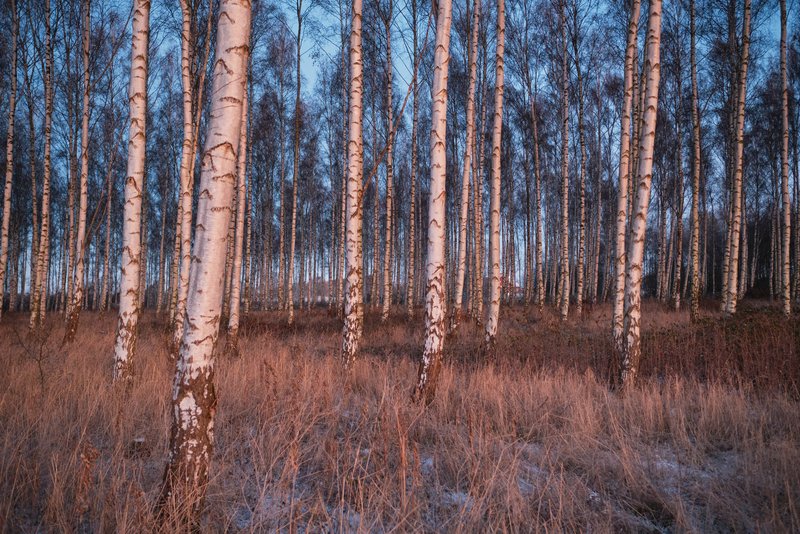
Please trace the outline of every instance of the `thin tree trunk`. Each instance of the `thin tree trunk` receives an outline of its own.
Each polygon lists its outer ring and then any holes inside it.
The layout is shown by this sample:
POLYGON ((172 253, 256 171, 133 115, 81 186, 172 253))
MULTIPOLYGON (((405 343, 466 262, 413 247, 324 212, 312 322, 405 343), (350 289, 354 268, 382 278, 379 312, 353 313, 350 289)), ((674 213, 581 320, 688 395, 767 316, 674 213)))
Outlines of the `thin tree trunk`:
POLYGON ((692 163, 692 196, 691 219, 692 223, 691 250, 692 277, 691 282, 691 301, 690 314, 692 321, 698 321, 700 310, 700 276, 699 253, 700 226, 699 215, 700 180, 701 150, 698 84, 697 77, 695 11, 695 0, 690 0, 690 52, 692 95, 693 154, 692 163))
POLYGON ((579 318, 582 314, 584 285, 584 270, 586 251, 585 177, 586 159, 586 147, 584 125, 584 91, 583 86, 584 82, 581 69, 579 50, 579 26, 578 21, 579 17, 578 8, 576 3, 573 30, 572 44, 578 84, 578 129, 580 153, 579 182, 579 231, 576 273, 577 278, 576 289, 576 312, 579 318))
POLYGON ((635 383, 641 355, 640 321, 641 315, 641 285, 646 226, 652 180, 653 153, 656 124, 660 70, 661 0, 650 0, 645 65, 646 82, 645 91, 645 104, 643 109, 639 140, 639 156, 636 197, 632 214, 631 232, 628 255, 629 261, 626 279, 626 295, 625 328, 626 343, 621 370, 621 381, 623 389, 631 389, 635 383))
POLYGON ((749 57, 751 5, 750 0, 744 0, 744 13, 741 63, 738 81, 738 92, 736 122, 736 139, 734 161, 734 173, 732 199, 732 229, 730 239, 730 253, 728 273, 727 290, 725 297, 725 311, 727 315, 735 314, 738 298, 738 270, 742 213, 743 167, 744 121, 748 63, 749 57))
POLYGON ((480 23, 480 0, 474 0, 469 58, 469 81, 467 98, 466 133, 466 142, 464 150, 459 225, 459 243, 458 266, 453 315, 453 329, 457 328, 462 312, 462 300, 466 270, 467 234, 467 223, 469 207, 469 189, 475 131, 475 95, 477 72, 477 65, 478 35, 480 23))
POLYGON ((789 145, 788 94, 787 67, 787 51, 786 47, 787 31, 787 23, 786 0, 780 0, 781 31, 780 48, 781 92, 782 104, 782 135, 781 158, 781 189, 783 216, 783 255, 782 262, 783 284, 782 292, 783 300, 783 313, 787 316, 791 315, 790 251, 791 229, 791 209, 789 193, 789 159, 788 155, 789 145))
MULTIPOLYGON (((490 210, 490 253, 491 275, 491 292, 489 310, 485 333, 485 341, 487 348, 490 352, 494 350, 498 328, 501 291, 500 268, 500 237, 499 233, 500 217, 501 157, 502 125, 504 86, 504 51, 505 19, 504 0, 498 0, 497 21, 496 54, 495 65, 496 69, 494 99, 494 114, 492 136, 492 172, 490 210)), ((513 287, 514 281, 512 276, 506 281, 513 287)), ((509 202, 513 203, 513 195, 509 195, 509 202)), ((513 267, 513 259, 509 264, 513 267)), ((513 235, 510 236, 513 244, 513 235)))
POLYGON ((568 317, 570 296, 569 243, 569 140, 569 100, 568 96, 569 82, 566 19, 566 0, 561 0, 562 4, 560 8, 560 28, 562 43, 562 77, 561 104, 562 108, 561 149, 561 271, 559 284, 560 304, 560 312, 561 320, 565 321, 568 317))
POLYGON ((221 4, 218 20, 210 118, 202 161, 197 221, 190 276, 190 289, 186 310, 186 325, 173 385, 171 431, 168 463, 165 472, 160 501, 163 519, 177 522, 175 530, 186 530, 187 526, 196 527, 207 487, 209 466, 213 445, 213 430, 216 399, 214 384, 214 348, 217 337, 223 284, 224 258, 232 197, 234 192, 239 139, 243 111, 250 38, 250 2, 230 0, 221 4))
POLYGON ((115 382, 128 383, 133 379, 134 363, 139 313, 139 284, 140 280, 142 191, 145 170, 148 55, 150 0, 134 0, 133 13, 131 67, 129 94, 130 110, 127 173, 124 189, 124 214, 122 234, 122 265, 121 269, 119 314, 114 353, 113 378, 115 382))
POLYGON ((79 194, 79 204, 78 225, 75 244, 75 266, 71 304, 68 305, 69 311, 64 339, 68 343, 74 340, 77 330, 84 293, 84 283, 86 223, 88 203, 88 173, 89 159, 88 154, 89 136, 90 92, 89 59, 90 32, 91 28, 90 1, 84 0, 83 41, 83 91, 81 137, 81 160, 79 194))
POLYGON ((392 248, 393 190, 393 156, 394 134, 393 128, 392 67, 391 40, 392 0, 389 0, 387 17, 384 21, 387 44, 387 96, 387 129, 386 166, 386 218, 385 241, 385 250, 383 268, 383 303, 381 321, 385 322, 388 318, 391 304, 392 287, 391 272, 392 248))
POLYGON ((415 402, 430 403, 433 399, 440 369, 445 331, 446 302, 445 297, 445 250, 446 165, 447 87, 450 55, 449 51, 452 8, 451 0, 440 0, 436 20, 436 43, 434 53, 434 69, 432 87, 431 133, 430 142, 430 170, 431 174, 428 213, 428 225, 425 310, 425 344, 418 371, 418 378, 413 394, 415 402))
MULTIPOLYGON (((13 159, 14 139, 14 130, 16 107, 17 77, 17 54, 19 23, 19 17, 16 5, 16 0, 11 0, 12 20, 12 39, 11 62, 11 90, 9 96, 9 103, 6 151, 6 166, 4 190, 2 228, 0 236, 0 318, 2 318, 6 270, 8 262, 8 248, 11 211, 11 201, 14 163, 13 159)), ((12 298, 10 309, 12 312, 14 303, 12 298)))
POLYGON ((36 268, 37 272, 35 288, 32 293, 30 324, 31 329, 38 328, 43 321, 46 314, 46 301, 48 285, 49 263, 50 219, 49 209, 50 201, 51 151, 53 100, 53 55, 50 18, 51 14, 50 0, 45 0, 45 64, 44 81, 45 103, 45 123, 44 172, 43 177, 40 234, 38 245, 36 268))
MULTIPOLYGON (((416 252, 416 218, 417 214, 416 201, 417 161, 418 105, 419 92, 418 87, 418 63, 415 59, 412 82, 413 100, 412 111, 410 189, 409 227, 407 269, 406 311, 409 318, 413 317, 415 300, 416 252)), ((417 2, 411 2, 413 51, 414 57, 417 58, 418 48, 417 19, 417 2)))
POLYGON ((295 255, 297 212, 297 202, 300 173, 299 169, 300 159, 300 152, 301 88, 301 55, 303 14, 302 13, 302 0, 297 0, 296 9, 298 28, 296 47, 296 83, 294 129, 294 160, 293 167, 292 200, 291 230, 288 266, 288 289, 287 302, 289 314, 288 319, 288 325, 293 324, 294 318, 293 284, 295 255))
POLYGON ((362 105, 363 97, 362 32, 362 0, 353 0, 350 39, 350 81, 347 196, 346 213, 346 277, 342 350, 342 358, 346 372, 350 369, 355 361, 363 328, 363 269, 361 241, 362 237, 363 211, 362 197, 363 159, 362 105))
POLYGON ((235 229, 230 302, 230 312, 227 330, 226 348, 225 352, 230 356, 239 356, 238 340, 242 278, 244 227, 245 212, 247 200, 246 176, 247 172, 246 158, 247 152, 247 119, 248 97, 247 90, 244 90, 240 133, 238 144, 237 180, 235 229))

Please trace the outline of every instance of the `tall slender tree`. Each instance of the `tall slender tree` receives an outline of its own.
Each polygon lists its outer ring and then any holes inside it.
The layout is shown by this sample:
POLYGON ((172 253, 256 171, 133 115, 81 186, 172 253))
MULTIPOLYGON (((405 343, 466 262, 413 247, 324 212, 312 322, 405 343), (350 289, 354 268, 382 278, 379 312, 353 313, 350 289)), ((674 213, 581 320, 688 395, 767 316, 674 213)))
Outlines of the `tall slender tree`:
POLYGON ((168 463, 166 467, 160 501, 163 518, 196 527, 198 514, 202 506, 208 481, 209 464, 213 447, 213 435, 216 398, 214 383, 214 348, 219 329, 228 228, 231 215, 231 203, 237 179, 237 163, 245 94, 250 41, 251 3, 247 0, 227 0, 219 5, 208 130, 203 151, 196 228, 190 273, 190 286, 184 332, 173 385, 172 402, 172 419, 168 463))
POLYGON ((140 310, 141 226, 143 182, 145 170, 147 95, 150 0, 134 0, 133 11, 131 70, 129 89, 129 124, 127 172, 124 187, 124 215, 122 233, 122 261, 120 281, 120 299, 117 330, 114 351, 113 377, 115 382, 129 382, 133 376, 138 322, 140 310))
POLYGON ((446 161, 446 146, 448 79, 450 54, 450 32, 452 16, 452 0, 439 0, 436 18, 436 40, 434 52, 434 71, 433 75, 430 148, 430 186, 428 210, 428 229, 426 270, 425 325, 425 342, 418 372, 418 379, 412 396, 415 401, 427 404, 433 400, 441 364, 441 359, 444 342, 446 305, 445 294, 445 251, 446 161))

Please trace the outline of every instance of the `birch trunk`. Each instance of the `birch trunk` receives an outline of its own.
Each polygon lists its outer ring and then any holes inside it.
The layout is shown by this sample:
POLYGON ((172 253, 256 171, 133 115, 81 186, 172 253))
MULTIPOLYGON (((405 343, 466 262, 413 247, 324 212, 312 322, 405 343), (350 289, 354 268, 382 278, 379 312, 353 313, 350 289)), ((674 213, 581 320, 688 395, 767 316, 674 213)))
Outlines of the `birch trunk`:
MULTIPOLYGON (((11 201, 13 178, 13 168, 14 130, 16 107, 17 77, 17 54, 19 23, 19 17, 16 5, 16 0, 11 0, 12 19, 11 90, 9 96, 8 126, 6 148, 6 166, 4 190, 2 228, 0 236, 0 318, 2 318, 5 290, 6 267, 8 263, 8 249, 11 214, 11 201)), ((13 311, 13 298, 9 310, 13 311)))
POLYGON ((452 329, 457 327, 462 314, 462 302, 466 269, 467 235, 467 223, 469 208, 469 197, 470 175, 475 134, 475 95, 477 72, 478 35, 480 23, 480 0, 474 0, 469 59, 469 81, 467 98, 466 133, 466 141, 463 159, 462 186, 461 191, 459 227, 459 252, 452 329))
POLYGON ((695 0, 690 0, 690 52, 692 95, 693 158, 692 163, 692 196, 691 219, 692 224, 691 237, 691 299, 690 314, 692 321, 698 321, 700 312, 700 275, 699 252, 700 227, 699 214, 700 180, 701 150, 699 104, 696 52, 696 26, 695 0))
POLYGON ((440 0, 436 20, 436 41, 434 53, 434 68, 432 86, 432 101, 430 147, 430 189, 428 211, 428 226, 425 311, 425 343, 418 371, 418 378, 412 397, 414 401, 429 404, 433 399, 440 369, 445 330, 445 250, 446 167, 447 86, 448 82, 450 33, 452 10, 451 0, 440 0))
POLYGON ((214 417, 216 409, 213 352, 219 329, 226 243, 232 198, 236 181, 238 146, 246 87, 246 76, 250 43, 250 3, 245 0, 228 0, 221 3, 217 26, 216 48, 208 129, 202 160, 197 225, 190 272, 190 290, 187 303, 186 322, 173 384, 172 419, 169 454, 161 495, 162 518, 175 520, 181 527, 195 526, 204 499, 213 444, 214 417))
POLYGON ((44 81, 45 103, 45 136, 41 218, 36 267, 36 284, 31 296, 31 304, 30 329, 39 328, 46 314, 46 303, 49 267, 50 216, 49 211, 50 205, 51 149, 53 102, 53 54, 50 18, 51 13, 50 0, 45 0, 45 60, 44 81))
POLYGON ((624 352, 624 309, 626 265, 627 260, 626 249, 626 237, 628 210, 629 201, 628 197, 631 148, 631 119, 633 103, 633 80, 638 56, 637 47, 638 24, 640 13, 640 0, 632 0, 629 22, 625 61, 624 82, 624 95, 621 122, 620 145, 620 154, 616 222, 614 275, 615 280, 612 330, 615 348, 620 357, 624 352))
POLYGON ((119 383, 130 382, 133 377, 139 310, 141 239, 142 190, 145 170, 147 85, 150 0, 134 0, 133 11, 131 70, 129 93, 130 110, 127 173, 124 189, 124 216, 122 234, 122 261, 120 283, 120 297, 118 323, 114 351, 113 380, 119 383))
MULTIPOLYGON (((410 193, 408 253, 407 264, 407 273, 406 310, 409 318, 413 317, 415 298, 416 252, 416 192, 417 170, 417 146, 418 124, 418 99, 419 95, 418 86, 418 61, 415 60, 412 76, 412 89, 413 93, 412 116, 411 146, 410 193)), ((413 53, 416 59, 418 50, 417 17, 417 3, 411 1, 413 53)))
POLYGON ((300 107, 301 101, 301 55, 303 14, 302 13, 302 0, 297 0, 296 9, 298 28, 296 47, 296 83, 294 129, 294 160, 293 167, 292 200, 291 230, 288 266, 288 285, 287 304, 289 313, 288 318, 288 325, 293 324, 294 316, 293 282, 294 274, 297 215, 297 202, 300 173, 299 167, 300 161, 300 123, 301 111, 300 107))
POLYGON ((725 297, 725 312, 729 315, 735 314, 738 301, 738 270, 742 216, 743 162, 744 130, 744 120, 747 80, 747 74, 749 55, 751 4, 750 0, 744 0, 744 13, 741 61, 738 83, 738 91, 736 121, 736 137, 734 161, 734 172, 732 201, 733 205, 732 214, 732 229, 730 239, 730 253, 728 273, 727 290, 725 297))
POLYGON ((645 65, 646 84, 645 89, 645 98, 640 129, 636 196, 632 218, 628 257, 629 261, 626 279, 626 310, 625 315, 626 343, 621 372, 621 379, 623 391, 632 388, 635 383, 641 355, 640 320, 641 316, 641 288, 646 227, 652 181, 653 154, 656 125, 660 70, 661 0, 651 0, 649 8, 649 16, 645 65))
POLYGON ((586 251, 586 226, 585 189, 586 147, 584 125, 584 107, 583 86, 584 82, 582 74, 579 52, 579 33, 580 29, 578 21, 579 17, 577 5, 575 5, 575 11, 572 44, 578 84, 578 127, 580 158, 579 179, 579 231, 576 273, 576 312, 579 318, 582 314, 584 286, 584 270, 586 251))
POLYGON ((79 191, 79 202, 78 225, 75 244, 75 266, 71 304, 68 305, 69 311, 64 339, 68 344, 74 340, 77 330, 84 294, 85 245, 87 211, 88 205, 88 170, 89 163, 88 150, 89 140, 90 88, 89 65, 90 26, 91 22, 90 9, 90 0, 84 0, 83 39, 83 91, 81 137, 81 161, 79 191))
POLYGON ((783 255, 782 262, 783 284, 782 290, 783 304, 783 312, 787 317, 791 315, 790 252, 791 228, 791 209, 789 193, 789 161, 788 152, 789 148, 788 93, 787 68, 787 50, 786 45, 787 23, 786 0, 780 0, 781 31, 780 54, 782 113, 781 177, 781 190, 783 214, 783 255))
POLYGON ((385 250, 383 268, 383 301, 381 322, 385 322, 388 318, 391 304, 392 288, 391 270, 392 248, 393 190, 393 156, 394 134, 393 128, 392 67, 391 40, 392 0, 388 2, 388 15, 384 22, 387 44, 387 127, 386 168, 386 218, 385 241, 385 250))
POLYGON ((562 43, 562 79, 561 104, 562 108, 561 151, 561 270, 559 283, 560 307, 561 320, 565 321, 568 317, 570 296, 569 261, 569 159, 569 100, 568 96, 569 84, 566 20, 566 0, 561 0, 560 27, 562 43))
MULTIPOLYGON (((491 276, 491 292, 488 317, 485 332, 485 344, 491 355, 494 349, 497 334, 501 294, 500 265, 500 217, 501 157, 502 126, 504 85, 504 53, 505 19, 504 0, 498 0, 497 6, 496 54, 495 65, 496 69, 494 99, 494 112, 492 136, 492 171, 490 209, 490 254, 491 276)), ((513 277, 508 279, 513 287, 513 277)), ((510 194, 509 198, 512 203, 514 199, 510 194)), ((509 264, 513 269, 513 261, 509 264)))
POLYGON ((363 99, 362 31, 362 0, 353 0, 350 36, 350 88, 349 111, 348 166, 346 218, 346 276, 342 354, 343 363, 347 372, 352 366, 356 357, 363 326, 363 270, 361 241, 362 237, 363 214, 362 193, 363 159, 362 105, 363 99))
POLYGON ((244 90, 240 134, 238 144, 237 180, 235 230, 230 301, 230 312, 227 330, 226 349, 227 354, 234 357, 239 355, 238 338, 241 302, 244 229, 245 212, 247 200, 246 174, 247 170, 246 160, 247 148, 247 115, 248 97, 247 90, 244 90))

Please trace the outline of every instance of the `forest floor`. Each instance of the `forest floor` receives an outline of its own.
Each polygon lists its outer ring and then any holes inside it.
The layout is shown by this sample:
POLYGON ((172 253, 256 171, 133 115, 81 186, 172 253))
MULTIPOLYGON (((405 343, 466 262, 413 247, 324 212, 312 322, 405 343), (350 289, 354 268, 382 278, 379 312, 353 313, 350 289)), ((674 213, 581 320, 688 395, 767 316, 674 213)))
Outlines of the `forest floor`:
MULTIPOLYGON (((408 321, 400 310, 383 326, 374 312, 368 314, 360 359, 345 384, 339 360, 340 320, 323 309, 298 312, 295 327, 286 327, 284 313, 251 313, 243 323, 240 358, 218 357, 216 442, 202 530, 210 532, 569 531, 661 532, 800 531, 800 323, 761 303, 745 303, 735 319, 720 318, 709 302, 702 322, 692 325, 686 312, 675 313, 649 301, 644 310, 643 362, 639 387, 623 398, 609 390, 610 344, 608 306, 597 306, 562 325, 553 312, 502 308, 496 362, 488 364, 479 358, 480 328, 468 321, 450 339, 436 399, 426 411, 409 402, 422 342, 422 318, 408 321)), ((24 313, 4 316, 0 333, 0 532, 145 532, 154 530, 153 510, 166 460, 173 365, 167 357, 163 320, 148 312, 142 319, 134 385, 124 399, 110 385, 116 315, 84 312, 76 343, 62 348, 63 318, 52 313, 41 336, 30 338, 24 313)))

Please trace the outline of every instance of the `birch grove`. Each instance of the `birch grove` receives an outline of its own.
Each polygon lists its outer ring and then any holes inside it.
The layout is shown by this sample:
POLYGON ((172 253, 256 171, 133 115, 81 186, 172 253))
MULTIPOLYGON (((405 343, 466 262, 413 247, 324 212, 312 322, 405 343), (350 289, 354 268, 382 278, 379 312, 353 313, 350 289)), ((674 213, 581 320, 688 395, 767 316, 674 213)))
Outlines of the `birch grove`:
MULTIPOLYGON (((419 365, 412 396, 423 405, 433 401, 438 376, 451 365, 448 348, 476 342, 475 359, 501 361, 517 352, 505 318, 582 330, 599 325, 608 339, 610 379, 630 389, 652 350, 641 341, 661 314, 698 330, 722 320, 736 325, 736 310, 777 309, 791 321, 800 301, 800 178, 799 174, 800 44, 794 4, 726 0, 718 6, 581 0, 445 3, 387 0, 378 3, 299 1, 251 5, 253 47, 244 72, 247 77, 233 140, 232 202, 227 205, 217 331, 225 341, 218 353, 235 357, 252 331, 316 332, 325 313, 341 337, 336 344, 348 380, 369 367, 358 362, 380 352, 371 340, 399 324, 420 349, 403 354, 419 365)), ((137 0, 129 6, 103 0, 54 4, 8 2, 0 10, 9 30, 0 47, 0 135, 5 135, 0 237, 0 313, 5 324, 28 321, 27 347, 52 335, 79 349, 85 323, 94 327, 94 313, 110 310, 116 317, 112 380, 133 385, 138 325, 153 318, 172 363, 183 357, 191 306, 207 288, 192 281, 202 240, 211 234, 200 208, 220 201, 201 185, 220 97, 211 88, 232 70, 222 56, 218 24, 228 27, 228 9, 247 9, 247 4, 190 0, 158 7, 157 39, 150 40, 149 2, 137 0), (131 62, 119 61, 131 43, 131 62)))

